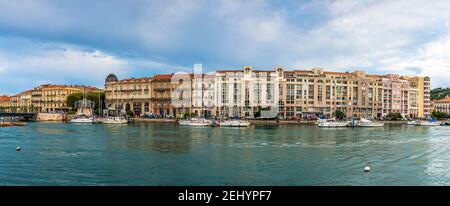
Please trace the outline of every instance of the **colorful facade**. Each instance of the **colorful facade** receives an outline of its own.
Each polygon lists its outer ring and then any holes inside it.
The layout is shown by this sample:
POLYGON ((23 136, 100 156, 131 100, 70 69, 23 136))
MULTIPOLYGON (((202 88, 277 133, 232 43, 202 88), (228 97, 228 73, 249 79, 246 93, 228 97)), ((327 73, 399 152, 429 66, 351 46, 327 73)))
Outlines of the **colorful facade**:
MULTIPOLYGON (((391 113, 399 113, 404 117, 421 118, 430 117, 430 79, 426 77, 408 77, 395 74, 379 75, 367 74, 363 71, 345 72, 338 72, 326 71, 322 68, 314 68, 310 70, 286 70, 280 66, 272 70, 257 70, 251 66, 244 66, 242 70, 219 70, 212 74, 170 74, 156 75, 150 78, 125 80, 119 81, 115 79, 106 83, 106 95, 107 101, 117 101, 134 100, 145 102, 137 105, 143 111, 148 111, 161 116, 170 116, 174 117, 189 113, 193 113, 198 116, 257 118, 264 112, 268 113, 275 112, 279 117, 287 119, 314 119, 322 116, 331 117, 338 111, 344 113, 346 117, 381 118, 391 113), (129 88, 124 85, 129 81, 133 86, 134 95, 123 97, 129 88), (117 93, 111 90, 113 84, 122 88, 114 90, 123 93, 121 97, 117 97, 117 93), (144 88, 150 88, 151 93, 146 93, 144 88), (136 87, 136 83, 143 84, 136 87), (138 97, 138 93, 145 96, 138 97)), ((131 103, 124 110, 132 110, 137 104, 131 103)))
POLYGON ((442 112, 447 114, 450 115, 450 97, 446 97, 446 98, 438 100, 435 100, 433 103, 433 107, 434 111, 442 112))
POLYGON ((105 82, 105 99, 107 108, 111 114, 125 113, 128 111, 132 111, 134 114, 139 115, 144 114, 151 111, 151 78, 133 78, 129 79, 119 80, 115 75, 111 74, 107 78, 105 82))

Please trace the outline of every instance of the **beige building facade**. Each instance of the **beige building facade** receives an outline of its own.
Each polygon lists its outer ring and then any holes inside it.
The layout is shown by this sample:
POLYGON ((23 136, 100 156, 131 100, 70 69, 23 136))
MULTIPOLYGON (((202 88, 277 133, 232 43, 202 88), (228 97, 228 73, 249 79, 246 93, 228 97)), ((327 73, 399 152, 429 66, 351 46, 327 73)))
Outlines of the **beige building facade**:
POLYGON ((113 115, 124 114, 130 111, 132 111, 135 115, 139 116, 151 111, 151 78, 135 78, 119 80, 114 74, 110 74, 106 79, 105 84, 105 103, 108 110, 109 114, 113 115))

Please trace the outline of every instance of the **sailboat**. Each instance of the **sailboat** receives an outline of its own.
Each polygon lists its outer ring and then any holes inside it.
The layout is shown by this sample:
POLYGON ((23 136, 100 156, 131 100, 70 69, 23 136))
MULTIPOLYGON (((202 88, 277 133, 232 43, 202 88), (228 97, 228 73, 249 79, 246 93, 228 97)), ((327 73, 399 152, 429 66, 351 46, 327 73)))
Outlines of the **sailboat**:
POLYGON ((84 115, 84 107, 86 104, 85 91, 83 91, 83 99, 81 105, 81 110, 80 108, 81 115, 74 116, 71 120, 70 122, 73 123, 93 123, 95 118, 84 115))
POLYGON ((125 124, 129 123, 129 120, 127 118, 119 116, 117 109, 118 110, 117 104, 118 106, 118 101, 116 97, 115 113, 116 113, 114 117, 110 117, 109 114, 110 113, 107 113, 107 117, 103 118, 101 118, 97 119, 97 122, 104 124, 125 124))

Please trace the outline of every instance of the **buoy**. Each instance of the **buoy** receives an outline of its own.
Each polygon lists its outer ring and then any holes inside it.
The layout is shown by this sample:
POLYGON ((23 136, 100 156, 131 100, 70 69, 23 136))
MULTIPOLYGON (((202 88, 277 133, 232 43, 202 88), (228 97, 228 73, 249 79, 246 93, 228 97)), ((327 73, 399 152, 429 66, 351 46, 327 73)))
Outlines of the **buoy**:
POLYGON ((366 172, 369 172, 370 170, 370 166, 369 168, 368 166, 364 168, 365 173, 366 172))
POLYGON ((16 151, 20 151, 21 149, 21 147, 17 146, 16 149, 16 151))

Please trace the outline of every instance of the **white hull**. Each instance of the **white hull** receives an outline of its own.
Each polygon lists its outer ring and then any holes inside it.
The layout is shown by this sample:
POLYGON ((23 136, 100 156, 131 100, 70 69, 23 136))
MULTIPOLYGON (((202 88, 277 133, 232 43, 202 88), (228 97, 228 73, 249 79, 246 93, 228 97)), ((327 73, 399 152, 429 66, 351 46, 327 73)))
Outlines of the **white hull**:
POLYGON ((416 121, 409 121, 408 120, 407 125, 418 125, 418 122, 416 121))
POLYGON ((374 122, 366 119, 362 119, 360 120, 351 121, 347 124, 352 127, 383 127, 384 125, 384 123, 378 122, 374 122))
POLYGON ((422 122, 416 125, 423 126, 440 126, 440 123, 438 122, 422 122))
POLYGON ((75 118, 70 121, 72 123, 93 123, 93 118, 75 118))
POLYGON ((101 120, 100 123, 105 124, 127 124, 128 122, 128 120, 124 118, 117 117, 114 117, 110 118, 106 118, 101 120))
POLYGON ((196 123, 190 122, 180 121, 179 124, 181 126, 188 126, 203 127, 208 127, 212 125, 209 123, 196 123))
POLYGON ((337 127, 347 127, 348 125, 348 123, 346 122, 320 122, 322 123, 318 123, 318 127, 328 128, 337 127))
POLYGON ((383 127, 384 125, 384 123, 379 123, 374 122, 370 123, 357 123, 356 126, 359 127, 383 127))
POLYGON ((192 119, 190 120, 181 120, 177 123, 181 126, 186 126, 203 127, 207 127, 212 126, 212 122, 208 120, 204 119, 192 119))
POLYGON ((233 121, 227 121, 221 122, 220 121, 219 126, 224 127, 247 127, 251 125, 251 122, 245 121, 231 120, 233 121))

